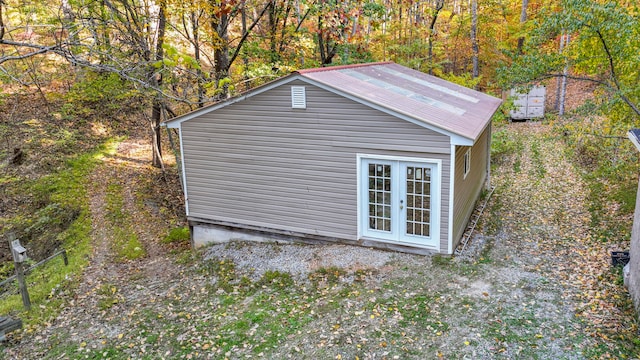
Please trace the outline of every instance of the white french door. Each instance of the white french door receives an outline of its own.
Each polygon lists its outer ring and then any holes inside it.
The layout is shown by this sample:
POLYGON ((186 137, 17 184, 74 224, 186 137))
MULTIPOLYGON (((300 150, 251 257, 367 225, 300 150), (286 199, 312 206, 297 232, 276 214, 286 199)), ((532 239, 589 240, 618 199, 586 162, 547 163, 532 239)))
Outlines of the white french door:
POLYGON ((439 237, 439 184, 438 163, 409 160, 395 160, 391 158, 374 158, 362 157, 360 165, 360 224, 361 234, 366 237, 375 238, 388 241, 421 245, 429 247, 437 247, 439 237))

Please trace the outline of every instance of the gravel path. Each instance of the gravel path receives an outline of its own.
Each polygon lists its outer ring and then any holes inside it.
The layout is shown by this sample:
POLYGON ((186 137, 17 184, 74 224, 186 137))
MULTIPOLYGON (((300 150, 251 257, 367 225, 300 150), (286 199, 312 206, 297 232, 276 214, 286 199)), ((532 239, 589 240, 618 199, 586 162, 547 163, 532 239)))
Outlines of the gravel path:
POLYGON ((258 280, 268 271, 277 271, 291 274, 298 281, 305 281, 310 274, 324 268, 340 268, 351 274, 359 270, 374 269, 386 270, 385 266, 392 262, 408 263, 423 262, 430 259, 424 257, 360 247, 341 245, 318 245, 259 243, 254 244, 240 243, 232 243, 228 244, 217 244, 207 248, 204 259, 227 259, 233 261, 241 274, 249 277, 253 280, 258 280))

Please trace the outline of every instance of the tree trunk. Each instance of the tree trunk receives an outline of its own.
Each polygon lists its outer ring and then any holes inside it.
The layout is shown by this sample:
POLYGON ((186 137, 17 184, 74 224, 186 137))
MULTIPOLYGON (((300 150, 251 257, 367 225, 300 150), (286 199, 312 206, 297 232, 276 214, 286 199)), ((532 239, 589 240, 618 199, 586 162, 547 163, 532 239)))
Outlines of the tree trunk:
POLYGON ((277 45, 278 14, 279 10, 276 2, 278 0, 271 0, 272 4, 268 13, 269 39, 270 58, 270 62, 272 66, 278 62, 277 45))
POLYGON ((477 13, 478 0, 472 0, 471 9, 472 13, 471 30, 471 34, 472 48, 473 54, 472 56, 473 70, 472 74, 473 78, 477 78, 479 75, 479 47, 477 37, 477 33, 478 11, 477 13))
POLYGON ((444 5, 444 0, 436 0, 435 11, 429 27, 428 44, 428 56, 429 68, 428 73, 433 75, 433 38, 435 34, 435 25, 440 11, 444 5))
MULTIPOLYGON (((522 28, 527 19, 527 12, 528 0, 522 0, 522 5, 521 9, 520 22, 521 28, 522 28)), ((524 36, 522 36, 518 38, 517 49, 517 53, 519 54, 523 54, 524 36)))
POLYGON ((322 29, 323 24, 322 19, 322 15, 318 15, 318 43, 320 54, 320 58, 322 66, 328 65, 332 63, 332 59, 335 54, 335 46, 332 47, 330 44, 331 40, 329 38, 325 39, 322 29))
MULTIPOLYGON (((108 16, 109 12, 109 8, 108 8, 105 0, 100 1, 100 18, 98 19, 99 23, 96 27, 96 41, 98 44, 102 43, 101 45, 103 49, 111 49, 111 45, 108 16)), ((108 56, 106 55, 106 51, 100 51, 99 54, 100 63, 104 64, 108 62, 108 56)))
POLYGON ((293 8, 293 4, 291 0, 287 0, 287 6, 285 12, 286 13, 282 16, 283 18, 283 23, 281 31, 279 47, 278 48, 279 57, 280 59, 283 52, 284 52, 285 42, 287 30, 287 24, 289 17, 290 14, 293 8))
MULTIPOLYGON (((247 92, 250 88, 250 87, 247 69, 248 69, 249 61, 248 57, 246 53, 244 53, 243 55, 244 75, 244 79, 245 89, 247 92)), ((244 6, 241 11, 241 15, 242 31, 243 36, 246 36, 248 31, 247 30, 247 18, 246 9, 244 6)))
POLYGON ((211 23, 212 29, 216 32, 217 40, 214 50, 214 59, 215 63, 214 68, 217 85, 220 92, 219 98, 224 100, 228 95, 228 85, 224 84, 220 89, 220 81, 225 78, 227 78, 230 65, 229 56, 229 38, 228 34, 229 16, 225 13, 215 14, 211 14, 211 23))
MULTIPOLYGON (((199 18, 195 11, 192 11, 190 15, 191 19, 191 24, 192 28, 193 38, 194 58, 200 66, 200 55, 199 32, 199 18)), ((201 67, 198 67, 196 71, 197 79, 197 87, 198 107, 204 107, 204 96, 203 77, 203 73, 201 67)))
POLYGON ((398 27, 396 27, 397 35, 397 42, 398 44, 402 44, 402 25, 403 15, 402 17, 403 11, 403 6, 402 8, 403 2, 401 1, 399 1, 398 6, 399 6, 399 10, 398 11, 399 16, 398 23, 401 25, 398 27))
MULTIPOLYGON (((160 127, 162 116, 162 96, 157 92, 153 100, 152 109, 151 125, 153 134, 152 139, 152 166, 160 168, 164 165, 162 163, 161 142, 161 127, 160 127)), ((163 0, 159 4, 158 25, 155 60, 158 61, 163 61, 163 47, 166 24, 166 15, 165 17, 166 4, 163 0)), ((151 81, 156 88, 159 88, 162 84, 162 73, 154 73, 151 81)))
MULTIPOLYGON (((562 77, 557 77, 556 80, 556 92, 555 107, 554 105, 555 110, 559 110, 560 104, 561 91, 562 81, 562 77)), ((560 37, 559 53, 562 54, 562 53, 564 49, 565 33, 563 32, 560 37)))
POLYGON ((4 36, 5 32, 5 26, 3 22, 3 8, 5 4, 4 0, 0 0, 0 40, 2 40, 4 36))
MULTIPOLYGON (((566 88, 567 84, 568 65, 568 61, 563 70, 563 72, 560 97, 559 108, 558 112, 560 116, 564 115, 565 107, 566 88)), ((565 47, 569 45, 570 39, 570 34, 567 33, 565 36, 565 47)))
POLYGON ((63 15, 62 18, 62 28, 60 32, 59 36, 54 36, 57 43, 61 43, 66 37, 69 37, 71 43, 78 43, 78 37, 75 24, 76 18, 71 7, 68 0, 61 0, 61 7, 63 15))

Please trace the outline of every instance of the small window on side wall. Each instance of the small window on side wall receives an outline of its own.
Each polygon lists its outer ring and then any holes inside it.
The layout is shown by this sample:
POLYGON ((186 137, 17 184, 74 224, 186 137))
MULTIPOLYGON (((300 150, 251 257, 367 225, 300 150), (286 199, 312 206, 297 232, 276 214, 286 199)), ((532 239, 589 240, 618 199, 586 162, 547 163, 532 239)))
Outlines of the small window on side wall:
POLYGON ((471 148, 468 148, 464 155, 464 178, 466 178, 470 170, 471 166, 471 148))
POLYGON ((306 100, 305 87, 303 86, 291 86, 291 90, 292 108, 297 109, 306 109, 306 100))

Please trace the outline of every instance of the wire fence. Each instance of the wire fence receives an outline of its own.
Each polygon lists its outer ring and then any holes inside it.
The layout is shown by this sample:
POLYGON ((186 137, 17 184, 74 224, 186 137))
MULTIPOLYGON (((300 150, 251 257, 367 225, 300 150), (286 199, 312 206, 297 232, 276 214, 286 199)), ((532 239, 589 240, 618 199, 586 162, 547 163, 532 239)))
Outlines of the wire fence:
MULTIPOLYGON (((0 282, 0 299, 4 299, 9 296, 16 294, 19 294, 19 287, 13 283, 17 281, 17 275, 13 275, 1 281, 0 282)), ((53 260, 58 257, 62 257, 66 267, 68 264, 67 250, 63 249, 58 251, 52 255, 42 260, 31 266, 24 271, 25 276, 30 275, 36 268, 45 264, 53 260)))

